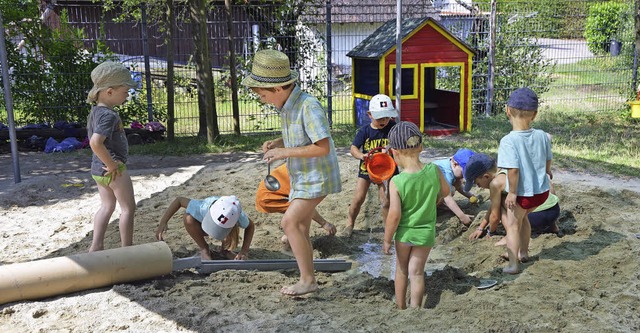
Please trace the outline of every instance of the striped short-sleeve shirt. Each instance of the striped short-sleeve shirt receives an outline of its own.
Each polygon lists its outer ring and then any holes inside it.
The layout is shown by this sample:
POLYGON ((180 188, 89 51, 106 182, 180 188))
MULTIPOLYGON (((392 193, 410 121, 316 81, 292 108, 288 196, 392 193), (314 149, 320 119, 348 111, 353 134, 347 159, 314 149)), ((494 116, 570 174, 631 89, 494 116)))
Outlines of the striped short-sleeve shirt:
POLYGON ((293 91, 280 111, 282 126, 282 134, 285 147, 300 147, 309 145, 328 137, 330 144, 330 152, 324 156, 308 158, 300 158, 290 157, 287 161, 287 167, 289 171, 291 188, 289 199, 312 199, 340 192, 341 188, 340 172, 333 140, 331 136, 328 120, 325 111, 317 99, 304 92, 296 85, 293 91))

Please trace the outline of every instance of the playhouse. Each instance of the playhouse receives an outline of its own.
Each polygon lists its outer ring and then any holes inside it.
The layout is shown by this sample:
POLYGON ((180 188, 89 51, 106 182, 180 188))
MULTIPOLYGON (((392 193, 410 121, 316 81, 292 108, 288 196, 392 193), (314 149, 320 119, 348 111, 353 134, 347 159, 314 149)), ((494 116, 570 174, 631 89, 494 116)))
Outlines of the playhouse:
MULTIPOLYGON (((473 50, 465 43, 454 36, 431 17, 407 19, 402 21, 401 106, 401 120, 410 121, 419 126, 422 132, 431 135, 446 135, 471 130, 471 86, 473 50)), ((370 121, 366 114, 369 101, 376 94, 383 93, 395 100, 396 56, 396 20, 389 20, 365 39, 346 55, 352 59, 352 76, 354 121, 359 127, 370 121)))

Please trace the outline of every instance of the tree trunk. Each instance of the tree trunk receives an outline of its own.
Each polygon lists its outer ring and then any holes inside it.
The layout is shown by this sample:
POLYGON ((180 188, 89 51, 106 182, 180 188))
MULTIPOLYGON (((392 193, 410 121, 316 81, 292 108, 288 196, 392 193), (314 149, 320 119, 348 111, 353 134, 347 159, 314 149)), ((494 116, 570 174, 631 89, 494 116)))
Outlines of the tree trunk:
POLYGON ((237 95, 238 88, 236 70, 235 53, 233 35, 234 37, 233 24, 233 15, 232 11, 231 0, 225 0, 225 6, 227 17, 227 25, 228 43, 230 52, 229 57, 232 100, 232 107, 234 127, 234 134, 241 135, 239 121, 240 123, 239 116, 238 93, 237 95))
POLYGON ((203 136, 206 132, 207 139, 210 144, 214 142, 215 138, 219 136, 219 131, 217 121, 217 115, 215 107, 215 98, 213 88, 213 80, 209 52, 209 42, 207 36, 207 21, 206 0, 195 0, 189 1, 190 11, 190 16, 194 26, 195 57, 196 63, 196 79, 198 91, 198 95, 200 122, 199 136, 203 136), (203 118, 206 119, 206 127, 202 122, 203 118))

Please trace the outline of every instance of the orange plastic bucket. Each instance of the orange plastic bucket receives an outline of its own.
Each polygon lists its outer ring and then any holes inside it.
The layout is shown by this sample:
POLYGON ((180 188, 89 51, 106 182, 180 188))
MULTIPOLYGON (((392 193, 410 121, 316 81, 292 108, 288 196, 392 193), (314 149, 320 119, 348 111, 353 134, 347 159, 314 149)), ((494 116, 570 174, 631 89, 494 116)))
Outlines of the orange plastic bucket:
POLYGON ((380 184, 384 181, 390 179, 393 175, 396 169, 396 164, 393 158, 389 154, 380 152, 383 147, 378 147, 369 151, 365 160, 365 164, 371 181, 376 184, 380 184))

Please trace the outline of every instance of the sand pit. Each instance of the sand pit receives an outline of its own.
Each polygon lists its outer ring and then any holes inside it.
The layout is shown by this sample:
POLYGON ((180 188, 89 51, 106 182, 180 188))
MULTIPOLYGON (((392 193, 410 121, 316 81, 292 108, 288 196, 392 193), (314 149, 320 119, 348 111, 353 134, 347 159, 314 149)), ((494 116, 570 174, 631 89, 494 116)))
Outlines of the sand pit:
MULTIPOLYGON (((419 310, 396 311, 393 303, 392 258, 382 256, 379 252, 383 229, 375 196, 365 202, 351 239, 341 236, 354 187, 357 162, 341 148, 339 159, 343 184, 343 192, 328 197, 319 207, 320 214, 339 228, 337 237, 327 237, 319 227, 311 227, 315 257, 354 260, 354 268, 346 273, 317 273, 320 291, 303 298, 284 297, 279 292, 281 286, 297 281, 298 271, 257 272, 228 270, 205 275, 188 270, 153 279, 85 291, 34 301, 23 301, 0 305, 0 332, 470 332, 631 332, 640 330, 640 240, 634 235, 640 232, 640 184, 637 180, 576 174, 554 170, 556 188, 562 210, 559 224, 564 237, 544 233, 532 239, 530 251, 532 258, 520 275, 508 276, 500 273, 504 262, 498 255, 505 250, 493 246, 494 240, 467 241, 468 235, 451 212, 440 210, 437 227, 438 239, 427 266, 425 307, 419 310), (476 288, 483 279, 497 280, 497 286, 483 290, 476 288)), ((47 155, 40 153, 21 154, 22 183, 13 185, 10 155, 0 155, 0 265, 81 253, 89 248, 92 230, 92 216, 99 205, 97 190, 88 173, 89 157, 87 151, 68 154, 47 155)), ((257 226, 250 254, 251 259, 288 259, 291 255, 281 250, 278 213, 269 215, 256 212, 253 202, 257 183, 266 175, 266 166, 255 153, 181 157, 132 156, 129 164, 137 200, 134 244, 154 242, 154 232, 163 211, 175 196, 199 198, 214 195, 236 194, 257 226)), ((184 230, 179 213, 169 223, 166 240, 176 258, 193 256, 198 251, 184 230)), ((115 213, 114 220, 109 226, 105 242, 107 249, 120 246, 115 213)), ((471 215, 487 210, 488 204, 470 205, 464 197, 457 195, 458 204, 471 215)), ((427 151, 425 158, 442 157, 443 153, 427 151)))

